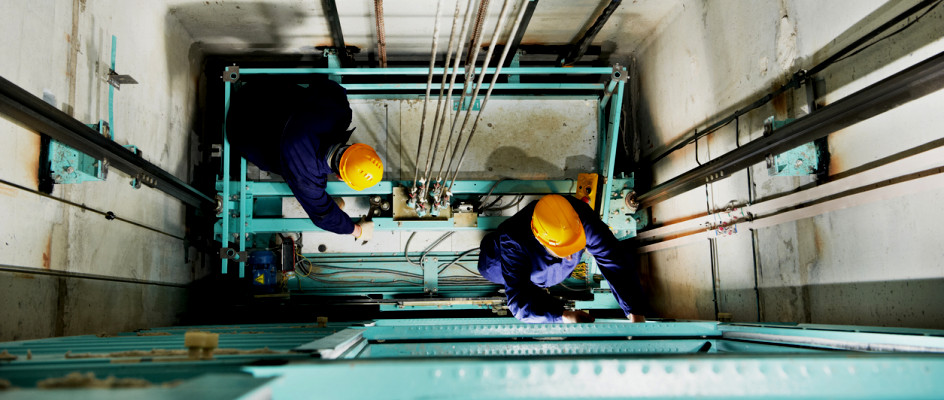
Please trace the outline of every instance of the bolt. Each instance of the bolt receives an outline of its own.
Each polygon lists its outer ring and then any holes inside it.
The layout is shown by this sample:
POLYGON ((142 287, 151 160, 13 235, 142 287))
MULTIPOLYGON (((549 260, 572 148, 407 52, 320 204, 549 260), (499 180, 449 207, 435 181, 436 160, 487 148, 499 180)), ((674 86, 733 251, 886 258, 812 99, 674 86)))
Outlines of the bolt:
POLYGON ((65 170, 66 173, 72 173, 74 172, 74 168, 70 166, 71 167, 67 167, 65 170))
POLYGON ((232 236, 234 239, 238 239, 239 236, 238 233, 233 233, 232 236))

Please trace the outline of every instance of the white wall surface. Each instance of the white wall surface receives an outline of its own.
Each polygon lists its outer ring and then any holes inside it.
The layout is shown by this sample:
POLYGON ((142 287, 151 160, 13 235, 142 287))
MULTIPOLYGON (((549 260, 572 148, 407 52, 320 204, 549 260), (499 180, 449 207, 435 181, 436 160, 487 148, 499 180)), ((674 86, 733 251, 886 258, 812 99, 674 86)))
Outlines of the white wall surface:
MULTIPOLYGON (((169 15, 162 1, 0 1, 0 65, 0 75, 38 97, 55 98, 54 106, 89 124, 108 117, 108 87, 104 79, 110 64, 112 35, 117 36, 117 72, 133 76, 140 84, 123 86, 114 96, 114 134, 118 143, 138 146, 144 158, 188 182, 190 139, 201 58, 190 52, 192 39, 177 20, 169 15)), ((129 177, 112 169, 107 181, 72 185, 56 185, 51 198, 36 194, 40 139, 37 133, 21 127, 4 117, 0 119, 0 179, 26 188, 26 191, 0 182, 0 265, 57 270, 185 285, 199 274, 181 239, 185 234, 185 208, 179 201, 153 188, 132 189, 129 177), (153 228, 148 230, 119 220, 108 221, 100 214, 56 200, 66 200, 153 228)), ((40 277, 24 274, 0 273, 0 297, 6 306, 0 312, 3 320, 17 322, 0 324, 0 340, 5 339, 126 330, 173 323, 183 306, 184 290, 172 287, 40 277)))
MULTIPOLYGON (((756 248, 748 229, 735 236, 717 239, 718 311, 732 313, 735 321, 764 321, 834 323, 943 328, 944 316, 937 305, 944 301, 944 260, 934 238, 944 235, 940 219, 941 190, 849 208, 756 231, 756 248)), ((683 2, 683 10, 636 54, 641 88, 640 121, 644 157, 657 155, 686 137, 785 83, 796 70, 812 67, 842 47, 916 3, 912 1, 793 1, 773 2, 705 1, 683 2)), ((943 137, 939 128, 944 122, 944 92, 939 92, 828 136, 831 176, 943 137)), ((820 102, 826 105, 944 50, 944 7, 938 7, 907 29, 822 72, 827 92, 820 102)), ((644 254, 643 260, 651 275, 655 310, 666 317, 714 319, 715 306, 710 273, 712 266, 708 241, 644 254)), ((701 187, 653 207, 653 219, 658 224, 687 219, 725 208, 728 203, 743 204, 749 200, 747 176, 744 171, 706 187, 701 187)), ((654 183, 658 184, 736 148, 733 123, 699 141, 698 148, 690 144, 653 166, 654 183)), ((761 136, 764 118, 799 118, 809 112, 804 91, 800 88, 739 119, 740 144, 761 136)), ((763 164, 752 166, 754 200, 770 198, 816 182, 814 177, 769 177, 763 164)))

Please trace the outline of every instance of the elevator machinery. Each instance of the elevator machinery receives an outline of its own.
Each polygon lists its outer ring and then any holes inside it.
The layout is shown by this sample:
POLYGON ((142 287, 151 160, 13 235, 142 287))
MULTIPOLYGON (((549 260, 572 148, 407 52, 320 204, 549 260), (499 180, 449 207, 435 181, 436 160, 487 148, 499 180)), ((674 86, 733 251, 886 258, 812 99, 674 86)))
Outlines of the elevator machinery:
MULTIPOLYGON (((508 132, 482 133, 472 148, 487 149, 494 144, 489 136, 501 135, 513 141, 579 141, 583 149, 590 148, 594 154, 582 163, 588 170, 574 172, 537 169, 528 172, 533 176, 552 176, 558 179, 460 179, 477 173, 459 169, 448 193, 452 196, 435 205, 433 196, 425 210, 417 206, 409 172, 385 171, 385 176, 395 176, 363 191, 355 191, 339 180, 328 182, 327 193, 345 200, 345 209, 354 219, 371 216, 377 230, 372 243, 354 243, 349 237, 320 231, 297 206, 287 185, 277 177, 254 168, 232 154, 226 141, 221 148, 222 174, 216 184, 220 218, 215 227, 215 239, 221 242, 221 272, 252 280, 268 297, 323 296, 349 304, 375 304, 386 310, 491 309, 503 315, 504 299, 497 286, 481 278, 476 271, 478 240, 528 202, 550 193, 587 197, 620 239, 634 236, 637 228, 647 222, 646 214, 632 208, 633 177, 613 176, 624 84, 629 77, 624 66, 605 67, 548 68, 544 67, 476 68, 475 75, 495 77, 492 84, 479 84, 490 93, 493 105, 488 116, 500 118, 549 110, 556 118, 574 108, 574 122, 563 120, 564 133, 518 127, 508 132), (251 261, 252 253, 271 250, 279 264, 277 275, 267 274, 251 261), (234 172, 238 163, 238 176, 228 176, 231 164, 234 172), (578 130, 566 128, 569 122, 581 126, 578 130), (501 207, 484 207, 499 202, 501 207)), ((341 68, 333 61, 328 68, 242 68, 236 64, 224 70, 226 108, 232 95, 248 80, 274 80, 302 83, 312 75, 326 75, 342 84, 355 111, 354 140, 366 140, 384 155, 387 167, 413 164, 412 151, 390 146, 397 141, 407 142, 418 126, 412 126, 426 85, 419 83, 391 83, 429 74, 428 68, 341 68), (361 110, 368 118, 384 118, 378 132, 357 124, 361 110), (391 107, 399 112, 394 120, 389 117, 391 107), (380 136, 380 141, 369 142, 370 136, 380 136)), ((591 257, 586 259, 586 267, 555 290, 582 308, 618 308, 591 257)), ((455 99, 447 100, 457 120, 467 113, 479 113, 483 102, 465 95, 477 90, 471 85, 455 84, 455 99)), ((562 150, 546 154, 564 161, 574 144, 556 143, 562 150)), ((445 77, 453 70, 436 69, 432 75, 445 77)), ((500 125, 497 120, 481 119, 482 125, 500 125)), ((325 52, 330 61, 336 55, 325 52)))

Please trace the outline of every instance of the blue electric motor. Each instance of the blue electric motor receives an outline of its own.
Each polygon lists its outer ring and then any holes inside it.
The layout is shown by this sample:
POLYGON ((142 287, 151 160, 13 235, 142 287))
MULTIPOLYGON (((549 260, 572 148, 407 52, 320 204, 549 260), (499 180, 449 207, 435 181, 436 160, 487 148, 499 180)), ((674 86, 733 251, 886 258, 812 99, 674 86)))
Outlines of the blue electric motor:
POLYGON ((275 262, 275 254, 270 251, 252 251, 248 257, 248 264, 251 274, 253 287, 256 291, 264 293, 271 293, 275 291, 277 287, 277 270, 275 262))

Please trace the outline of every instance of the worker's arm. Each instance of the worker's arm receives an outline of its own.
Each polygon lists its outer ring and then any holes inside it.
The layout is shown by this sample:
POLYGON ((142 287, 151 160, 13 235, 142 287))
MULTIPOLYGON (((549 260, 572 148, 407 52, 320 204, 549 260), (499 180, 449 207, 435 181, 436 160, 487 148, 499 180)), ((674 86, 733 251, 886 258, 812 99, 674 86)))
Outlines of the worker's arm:
POLYGON ((351 218, 345 213, 340 208, 331 197, 325 191, 325 185, 309 184, 301 185, 301 184, 289 182, 289 186, 313 223, 321 229, 339 234, 353 234, 355 230, 355 226, 351 218))
POLYGON ((531 323, 561 323, 564 310, 562 301, 550 295, 546 290, 535 285, 531 280, 531 268, 530 261, 525 252, 520 245, 507 239, 499 241, 499 254, 502 266, 502 271, 509 310, 518 320, 531 323))
POLYGON ((638 266, 636 261, 625 249, 627 245, 620 243, 615 237, 607 225, 600 220, 588 206, 584 205, 585 209, 578 208, 578 212, 585 227, 587 243, 586 249, 595 259, 602 273, 611 286, 612 292, 621 308, 630 319, 639 322, 644 321, 644 306, 645 302, 638 273, 638 266))
POLYGON ((299 122, 304 120, 293 118, 287 125, 283 135, 281 146, 281 161, 283 177, 295 196, 314 224, 322 229, 339 234, 350 234, 354 232, 354 224, 350 217, 340 209, 331 196, 326 193, 326 180, 330 170, 323 159, 324 155, 317 152, 322 145, 317 137, 306 133, 305 129, 311 128, 312 124, 299 122))

